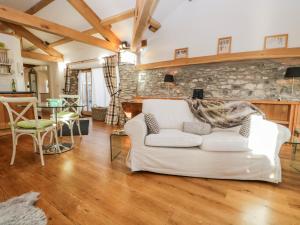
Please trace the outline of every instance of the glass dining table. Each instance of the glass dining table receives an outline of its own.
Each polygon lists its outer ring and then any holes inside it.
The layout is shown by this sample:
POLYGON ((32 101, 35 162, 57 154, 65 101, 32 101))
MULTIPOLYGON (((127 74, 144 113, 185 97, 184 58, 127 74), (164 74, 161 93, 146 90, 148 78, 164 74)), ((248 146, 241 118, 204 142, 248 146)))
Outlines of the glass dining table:
MULTIPOLYGON (((49 102, 41 102, 37 104, 37 108, 42 109, 48 109, 52 111, 52 119, 54 119, 54 121, 58 129, 62 129, 62 126, 60 126, 60 121, 58 118, 58 112, 69 108, 73 110, 78 108, 82 108, 86 106, 84 105, 70 104, 63 104, 61 103, 53 104, 49 102)), ((48 145, 44 145, 43 148, 43 153, 46 154, 59 154, 70 150, 74 147, 71 142, 64 141, 62 142, 59 137, 58 143, 58 147, 54 142, 54 140, 52 137, 52 142, 48 145)))

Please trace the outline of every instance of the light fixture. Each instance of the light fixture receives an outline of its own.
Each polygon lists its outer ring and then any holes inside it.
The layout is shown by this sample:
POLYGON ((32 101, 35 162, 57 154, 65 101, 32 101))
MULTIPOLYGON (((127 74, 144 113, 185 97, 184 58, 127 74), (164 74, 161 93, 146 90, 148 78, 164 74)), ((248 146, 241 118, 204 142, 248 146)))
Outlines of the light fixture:
POLYGON ((285 78, 289 78, 300 77, 300 67, 290 67, 288 68, 287 69, 285 74, 285 78))
POLYGON ((122 50, 129 49, 129 45, 127 41, 125 41, 121 42, 121 44, 119 46, 120 49, 122 50))
POLYGON ((173 86, 174 82, 174 76, 170 74, 166 74, 164 77, 164 82, 166 85, 168 89, 168 97, 170 97, 170 86, 173 86))
POLYGON ((294 92, 294 78, 296 77, 300 77, 300 67, 290 67, 288 68, 287 69, 285 74, 285 78, 292 78, 292 95, 294 92))
POLYGON ((142 52, 143 51, 147 48, 147 40, 142 40, 141 42, 141 46, 139 50, 142 52))

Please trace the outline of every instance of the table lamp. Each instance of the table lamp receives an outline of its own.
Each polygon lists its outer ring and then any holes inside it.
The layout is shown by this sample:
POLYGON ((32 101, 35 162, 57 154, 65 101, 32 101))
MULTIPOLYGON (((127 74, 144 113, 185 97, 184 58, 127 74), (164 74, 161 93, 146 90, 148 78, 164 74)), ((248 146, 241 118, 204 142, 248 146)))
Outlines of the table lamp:
POLYGON ((168 89, 168 97, 170 97, 170 87, 173 83, 174 85, 174 76, 170 74, 166 74, 164 78, 164 83, 167 85, 168 89))
POLYGON ((287 69, 285 74, 285 78, 291 78, 293 79, 292 84, 292 95, 294 91, 294 78, 296 77, 300 77, 300 67, 290 67, 288 68, 287 69))
POLYGON ((195 89, 193 90, 193 94, 192 98, 195 99, 203 99, 204 96, 203 89, 195 89))

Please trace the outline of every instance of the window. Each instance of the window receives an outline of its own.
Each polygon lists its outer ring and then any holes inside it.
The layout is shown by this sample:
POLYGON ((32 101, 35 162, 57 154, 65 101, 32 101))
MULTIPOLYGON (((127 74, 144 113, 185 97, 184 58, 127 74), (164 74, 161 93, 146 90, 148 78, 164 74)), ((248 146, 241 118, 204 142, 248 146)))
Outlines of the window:
POLYGON ((81 71, 78 76, 78 92, 81 98, 81 104, 82 104, 86 106, 83 110, 83 114, 85 112, 91 112, 91 108, 94 106, 108 107, 110 100, 110 96, 107 89, 102 68, 96 68, 89 70, 81 71))

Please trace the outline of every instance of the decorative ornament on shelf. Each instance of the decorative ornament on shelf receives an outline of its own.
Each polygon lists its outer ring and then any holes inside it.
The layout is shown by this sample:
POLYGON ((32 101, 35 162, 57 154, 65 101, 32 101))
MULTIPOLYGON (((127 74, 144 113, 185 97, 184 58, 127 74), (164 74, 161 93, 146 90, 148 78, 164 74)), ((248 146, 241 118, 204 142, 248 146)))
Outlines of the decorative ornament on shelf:
POLYGON ((217 52, 218 55, 223 54, 227 54, 231 53, 232 37, 230 36, 228 37, 223 37, 218 39, 218 43, 217 52))
POLYGON ((176 59, 188 58, 188 48, 181 48, 179 49, 175 49, 174 56, 175 60, 176 59))
POLYGON ((276 35, 266 36, 264 40, 264 50, 269 49, 287 48, 288 46, 288 34, 279 34, 281 35, 276 35))
POLYGON ((12 86, 12 92, 16 92, 16 84, 15 79, 12 79, 11 88, 12 86))

